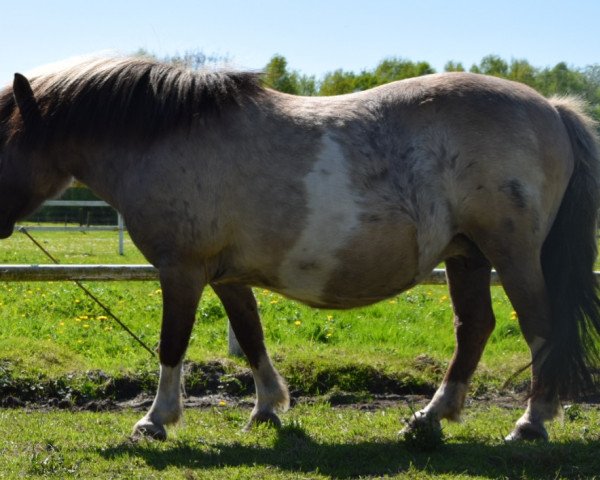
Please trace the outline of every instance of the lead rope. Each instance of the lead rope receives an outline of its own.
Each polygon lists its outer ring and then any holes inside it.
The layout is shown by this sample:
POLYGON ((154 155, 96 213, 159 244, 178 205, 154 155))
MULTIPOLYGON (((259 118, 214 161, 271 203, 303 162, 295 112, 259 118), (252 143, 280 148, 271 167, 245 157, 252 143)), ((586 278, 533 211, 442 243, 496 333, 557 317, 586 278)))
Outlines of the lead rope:
MULTIPOLYGON (((76 280, 72 281, 105 312, 109 316, 138 343, 147 351, 148 351, 153 358, 156 356, 155 352, 151 349, 134 333, 106 306, 88 289, 76 280)), ((37 241, 32 237, 25 227, 20 226, 16 229, 25 235, 55 264, 60 264, 60 262, 55 258, 37 241)))

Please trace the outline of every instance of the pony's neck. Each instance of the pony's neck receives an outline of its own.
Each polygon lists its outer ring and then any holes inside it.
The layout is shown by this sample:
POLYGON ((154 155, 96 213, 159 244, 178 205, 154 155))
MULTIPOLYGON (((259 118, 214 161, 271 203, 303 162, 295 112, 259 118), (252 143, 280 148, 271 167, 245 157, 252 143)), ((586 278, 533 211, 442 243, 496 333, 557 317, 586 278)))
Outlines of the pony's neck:
POLYGON ((75 179, 88 187, 98 196, 113 206, 117 205, 118 189, 123 177, 122 172, 128 162, 128 155, 115 150, 114 146, 83 142, 67 142, 72 145, 62 153, 61 167, 75 179))

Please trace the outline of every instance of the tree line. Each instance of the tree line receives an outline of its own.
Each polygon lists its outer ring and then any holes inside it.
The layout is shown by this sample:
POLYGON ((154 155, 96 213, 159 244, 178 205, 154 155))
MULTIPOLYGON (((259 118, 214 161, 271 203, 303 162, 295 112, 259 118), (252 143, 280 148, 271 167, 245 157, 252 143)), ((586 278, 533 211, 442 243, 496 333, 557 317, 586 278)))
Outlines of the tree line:
MULTIPOLYGON (((308 76, 290 68, 285 57, 280 55, 274 55, 264 69, 264 81, 267 86, 282 92, 299 95, 333 95, 357 92, 398 80, 429 74, 437 72, 427 61, 416 62, 396 57, 384 59, 373 69, 356 72, 339 69, 326 73, 320 80, 313 76, 308 76)), ((527 84, 546 96, 557 95, 577 95, 588 101, 591 107, 591 114, 600 122, 600 63, 581 68, 570 67, 565 62, 561 62, 552 67, 539 68, 532 65, 526 60, 514 59, 507 61, 496 55, 487 55, 478 64, 474 64, 469 68, 470 72, 495 76, 527 84)), ((461 62, 448 61, 443 71, 467 71, 461 62)))

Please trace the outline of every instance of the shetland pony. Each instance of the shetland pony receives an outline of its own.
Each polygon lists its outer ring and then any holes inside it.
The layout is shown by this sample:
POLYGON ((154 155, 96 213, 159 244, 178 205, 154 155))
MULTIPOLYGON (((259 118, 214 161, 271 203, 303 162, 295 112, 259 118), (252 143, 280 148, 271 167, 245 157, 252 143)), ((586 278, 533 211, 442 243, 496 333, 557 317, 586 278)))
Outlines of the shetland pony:
POLYGON ((445 261, 454 314, 456 349, 445 377, 430 403, 410 420, 407 430, 459 417, 470 380, 495 323, 489 287, 490 272, 494 266, 513 305, 532 356, 532 382, 528 406, 508 439, 547 438, 544 422, 558 414, 559 399, 588 392, 597 384, 599 313, 597 285, 592 271, 596 253, 596 220, 599 204, 599 157, 593 122, 584 113, 584 106, 572 98, 547 100, 526 86, 501 79, 465 73, 436 74, 402 81, 354 94, 323 98, 294 97, 262 87, 258 74, 238 72, 193 72, 141 58, 95 59, 28 79, 16 73, 13 84, 0 92, 0 237, 9 237, 16 223, 78 179, 122 213, 134 242, 159 272, 164 304, 159 350, 161 378, 154 403, 133 432, 166 439, 165 425, 178 421, 182 411, 181 388, 182 363, 203 289, 212 285, 222 302, 254 375, 257 399, 249 421, 280 423, 276 411, 289 405, 288 389, 268 357, 252 285, 267 288, 315 307, 348 308, 370 304, 395 295, 421 282, 440 261, 445 261))

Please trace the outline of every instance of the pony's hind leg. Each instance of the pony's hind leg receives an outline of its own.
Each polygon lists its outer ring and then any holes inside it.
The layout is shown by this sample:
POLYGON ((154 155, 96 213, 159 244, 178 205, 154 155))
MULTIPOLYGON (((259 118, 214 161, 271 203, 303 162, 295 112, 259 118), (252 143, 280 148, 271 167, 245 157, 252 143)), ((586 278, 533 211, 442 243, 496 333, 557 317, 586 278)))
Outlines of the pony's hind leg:
POLYGON ((505 440, 547 440, 548 436, 544 422, 553 418, 560 412, 558 393, 555 388, 546 384, 538 377, 547 353, 546 348, 552 336, 550 305, 541 266, 538 255, 532 255, 527 257, 498 263, 497 269, 505 290, 517 314, 522 332, 531 351, 532 361, 532 369, 531 390, 527 410, 517 422, 514 430, 507 436, 505 440))
POLYGON ((205 285, 205 273, 203 269, 195 269, 186 267, 161 268, 159 272, 163 298, 163 316, 159 349, 160 373, 158 390, 153 403, 147 414, 135 424, 133 432, 133 437, 147 436, 162 440, 166 439, 167 435, 165 425, 177 422, 182 414, 182 405, 181 390, 183 357, 187 348, 195 318, 196 311, 201 293, 205 285))
POLYGON ((255 383, 257 400, 246 429, 250 428, 254 423, 269 423, 279 427, 281 423, 276 413, 277 410, 285 411, 289 406, 289 394, 285 383, 272 364, 265 347, 262 328, 255 298, 250 287, 239 285, 214 285, 213 288, 221 300, 227 313, 232 327, 239 343, 251 366, 255 383))
POLYGON ((469 383, 483 352, 486 343, 496 324, 491 304, 490 285, 491 264, 473 244, 468 253, 464 256, 448 258, 446 262, 446 273, 453 305, 456 346, 454 354, 442 383, 427 406, 414 414, 403 431, 405 434, 424 426, 440 429, 440 419, 457 421, 460 417, 469 383))

